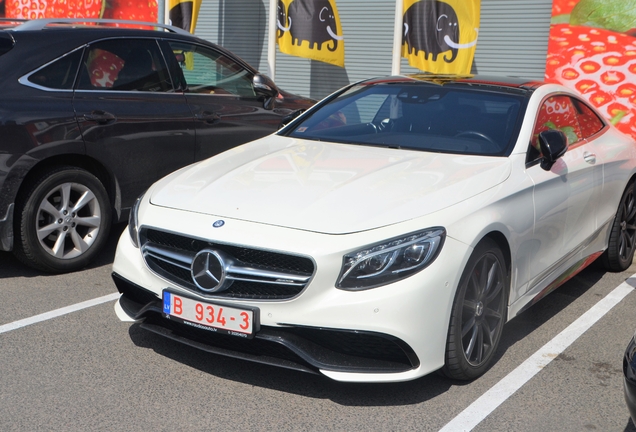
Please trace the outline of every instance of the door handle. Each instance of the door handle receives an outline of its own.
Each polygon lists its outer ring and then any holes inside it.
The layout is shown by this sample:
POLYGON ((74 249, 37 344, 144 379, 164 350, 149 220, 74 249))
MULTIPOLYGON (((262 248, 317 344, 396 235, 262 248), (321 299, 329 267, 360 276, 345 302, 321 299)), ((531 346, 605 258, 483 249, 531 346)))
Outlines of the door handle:
POLYGON ((592 164, 596 163, 596 156, 595 154, 586 152, 585 154, 584 152, 584 158, 585 162, 592 164))
POLYGON ((216 113, 211 112, 207 111, 205 111, 200 113, 196 114, 196 119, 211 124, 218 122, 222 118, 216 113))
POLYGON ((114 122, 116 120, 116 116, 111 113, 99 110, 97 111, 93 111, 89 114, 84 114, 84 119, 88 121, 92 121, 96 122, 100 124, 106 124, 110 122, 114 122))

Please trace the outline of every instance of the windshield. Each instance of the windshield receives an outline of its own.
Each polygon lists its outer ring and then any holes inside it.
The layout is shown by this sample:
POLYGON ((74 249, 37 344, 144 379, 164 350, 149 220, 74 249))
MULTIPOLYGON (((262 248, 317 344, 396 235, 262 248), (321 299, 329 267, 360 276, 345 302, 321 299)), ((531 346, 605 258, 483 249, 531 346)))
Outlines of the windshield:
POLYGON ((524 101, 523 95, 464 86, 460 87, 442 86, 426 83, 387 84, 354 86, 325 105, 286 132, 288 136, 312 140, 380 146, 438 152, 481 155, 504 155, 508 153, 524 101))

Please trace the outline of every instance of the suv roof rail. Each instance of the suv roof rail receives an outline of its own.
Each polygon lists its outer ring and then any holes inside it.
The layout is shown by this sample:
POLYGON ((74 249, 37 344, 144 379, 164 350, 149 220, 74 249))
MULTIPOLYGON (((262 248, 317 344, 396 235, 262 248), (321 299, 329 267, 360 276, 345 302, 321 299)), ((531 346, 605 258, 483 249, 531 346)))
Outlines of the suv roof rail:
POLYGON ((47 19, 36 19, 27 21, 19 25, 12 29, 14 31, 33 31, 42 30, 46 27, 52 24, 63 24, 86 23, 109 24, 113 24, 140 25, 164 29, 174 33, 191 36, 194 36, 185 30, 180 28, 160 23, 153 22, 135 21, 128 20, 106 19, 76 18, 49 18, 47 19))

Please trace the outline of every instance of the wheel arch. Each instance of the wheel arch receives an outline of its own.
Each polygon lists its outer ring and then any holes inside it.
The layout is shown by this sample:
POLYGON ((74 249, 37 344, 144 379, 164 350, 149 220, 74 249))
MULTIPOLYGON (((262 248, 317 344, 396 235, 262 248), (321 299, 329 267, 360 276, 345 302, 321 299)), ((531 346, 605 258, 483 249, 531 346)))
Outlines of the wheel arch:
MULTIPOLYGON (((449 322, 444 361, 444 365, 441 371, 447 377, 460 380, 471 380, 480 376, 491 367, 503 329, 508 317, 508 300, 510 292, 508 285, 508 292, 503 288, 496 291, 491 297, 485 293, 487 289, 471 289, 472 295, 471 300, 468 304, 472 304, 474 316, 469 313, 465 314, 466 305, 465 301, 469 288, 469 281, 478 284, 486 283, 490 286, 490 272, 486 282, 480 277, 474 279, 472 275, 480 262, 487 256, 485 252, 502 256, 506 269, 500 269, 494 273, 503 272, 502 278, 510 280, 511 254, 507 237, 501 231, 491 230, 476 239, 468 260, 465 266, 454 297, 449 322), (476 334, 477 328, 498 329, 491 345, 492 350, 487 350, 484 359, 480 353, 474 360, 478 363, 472 364, 473 350, 467 348, 464 344, 465 335, 471 339, 469 346, 474 342, 486 345, 485 338, 480 342, 476 334), (489 315, 495 318, 495 322, 491 322, 487 325, 481 323, 487 320, 485 311, 491 301, 497 301, 499 314, 489 315), (472 337, 463 329, 474 329, 472 337)), ((488 270, 498 268, 493 265, 488 270)), ((492 284, 491 287, 496 287, 500 284, 492 284)))
POLYGON ((114 215, 113 221, 119 220, 121 213, 121 195, 119 185, 116 178, 111 171, 97 160, 88 156, 80 154, 63 154, 49 157, 37 162, 28 172, 24 178, 18 190, 18 196, 23 195, 25 191, 41 174, 58 166, 71 166, 83 169, 91 173, 100 180, 107 192, 114 215))
MULTIPOLYGON (((505 271, 508 281, 508 292, 507 294, 508 302, 510 302, 512 287, 512 255, 510 245, 508 239, 503 232, 496 230, 490 232, 483 236, 477 244, 481 243, 485 239, 489 239, 495 242, 500 249, 504 258, 506 267, 505 271)), ((506 307, 506 317, 504 317, 504 322, 508 322, 509 307, 506 307)))
POLYGON ((494 241, 500 248, 503 254, 505 261, 506 268, 509 278, 510 276, 512 264, 511 249, 507 237, 500 231, 491 231, 482 238, 488 238, 494 241))
POLYGON ((633 188, 636 181, 636 173, 633 173, 628 180, 626 184, 626 188, 629 187, 629 186, 631 183, 633 188))

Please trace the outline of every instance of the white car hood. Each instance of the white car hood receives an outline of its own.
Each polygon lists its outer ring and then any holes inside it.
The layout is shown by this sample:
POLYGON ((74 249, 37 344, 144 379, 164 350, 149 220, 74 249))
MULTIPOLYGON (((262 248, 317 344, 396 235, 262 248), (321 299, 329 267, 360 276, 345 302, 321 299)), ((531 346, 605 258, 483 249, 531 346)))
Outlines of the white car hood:
POLYGON ((509 158, 457 155, 311 141, 272 135, 260 140, 241 146, 177 172, 163 180, 152 190, 151 201, 154 205, 213 215, 219 218, 232 218, 329 234, 342 234, 363 231, 416 218, 445 208, 476 195, 504 181, 510 174, 509 158))

